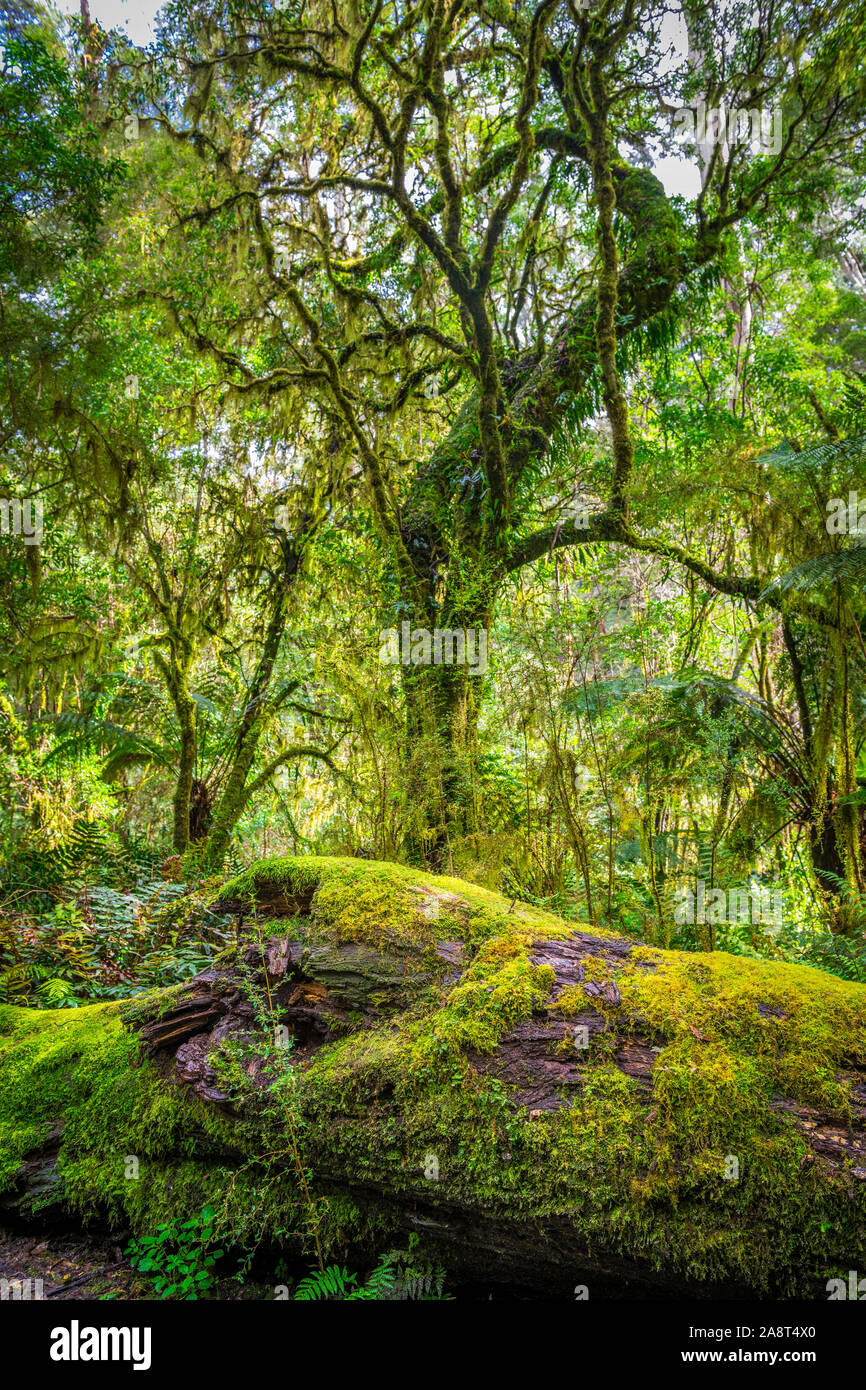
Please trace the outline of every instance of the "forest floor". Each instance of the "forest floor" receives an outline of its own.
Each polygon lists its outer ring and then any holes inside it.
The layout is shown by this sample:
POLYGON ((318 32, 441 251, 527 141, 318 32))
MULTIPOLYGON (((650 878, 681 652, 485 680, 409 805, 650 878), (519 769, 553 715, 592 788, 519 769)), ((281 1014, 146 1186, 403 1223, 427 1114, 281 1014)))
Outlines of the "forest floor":
POLYGON ((147 1297, 153 1286, 134 1270, 116 1244, 75 1235, 59 1234, 50 1238, 30 1232, 16 1232, 0 1227, 0 1277, 9 1280, 42 1280, 41 1297, 64 1300, 85 1300, 105 1297, 109 1294, 122 1299, 147 1297))
MULTIPOLYGON (((41 1298, 62 1301, 82 1301, 116 1299, 123 1301, 149 1300, 155 1298, 153 1282, 133 1269, 117 1242, 70 1233, 60 1233, 47 1237, 42 1234, 0 1227, 0 1280, 42 1280, 41 1298)), ((232 1279, 220 1280, 206 1297, 226 1301, 260 1299, 265 1296, 262 1287, 254 1283, 239 1284, 232 1279)))

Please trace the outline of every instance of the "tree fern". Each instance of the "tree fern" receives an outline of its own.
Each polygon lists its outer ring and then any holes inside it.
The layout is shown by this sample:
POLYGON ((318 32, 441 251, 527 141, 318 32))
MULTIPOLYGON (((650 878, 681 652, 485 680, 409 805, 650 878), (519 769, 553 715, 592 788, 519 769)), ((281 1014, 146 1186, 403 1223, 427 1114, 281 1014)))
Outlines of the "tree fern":
POLYGON ((788 441, 784 441, 774 449, 758 456, 756 463, 784 472, 807 475, 812 477, 823 469, 838 465, 862 465, 866 459, 866 433, 858 433, 846 439, 824 440, 812 447, 802 450, 795 449, 788 441))
POLYGON ((861 594, 866 580, 866 546, 853 546, 814 557, 800 564, 776 579, 766 587, 759 597, 758 602, 773 600, 777 601, 787 595, 813 593, 823 594, 830 586, 838 585, 843 592, 861 594))

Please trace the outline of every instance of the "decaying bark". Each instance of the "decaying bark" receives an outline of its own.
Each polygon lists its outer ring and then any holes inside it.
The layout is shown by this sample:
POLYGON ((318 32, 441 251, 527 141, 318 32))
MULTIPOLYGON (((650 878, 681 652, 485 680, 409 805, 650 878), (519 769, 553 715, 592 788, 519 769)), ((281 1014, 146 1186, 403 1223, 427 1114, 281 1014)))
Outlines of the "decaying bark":
MULTIPOLYGON (((590 1039, 615 1031, 615 1062, 648 1096, 652 1094, 653 1070, 666 1039, 625 1016, 614 1022, 592 1005, 599 997, 616 1006, 621 1000, 615 981, 585 980, 584 957, 605 958, 614 966, 630 960, 635 943, 623 938, 602 938, 577 930, 569 940, 541 940, 530 952, 534 963, 553 967, 557 979, 549 1000, 553 1007, 564 990, 580 985, 586 997, 586 1008, 567 1018, 551 1009, 535 1009, 531 1018, 504 1032, 494 1053, 468 1052, 473 1068, 507 1083, 514 1107, 526 1107, 530 1118, 568 1106, 580 1092, 586 1065, 573 1047, 565 1053, 560 1046, 584 1026, 590 1039)), ((380 1021, 382 1000, 389 996, 394 1010, 430 983, 431 974, 410 961, 355 944, 306 946, 287 937, 270 936, 264 944, 266 968, 277 1015, 293 1037, 293 1061, 306 1066, 322 1046, 359 1028, 374 1027, 380 1021), (379 1007, 371 1006, 370 993, 376 994, 379 1007)), ((140 1027, 143 1043, 164 1061, 173 1056, 175 1076, 204 1099, 219 1104, 227 1099, 215 1090, 208 1058, 227 1036, 249 1037, 254 1031, 254 1010, 241 989, 237 972, 227 968, 207 971, 189 983, 184 997, 156 1022, 140 1027)), ((814 1152, 835 1168, 852 1159, 856 1178, 866 1180, 866 1066, 837 1070, 836 1079, 852 1086, 852 1125, 843 1127, 817 1109, 774 1095, 769 1109, 793 1117, 814 1152)), ((445 967, 441 977, 445 986, 458 982, 464 950, 460 942, 437 942, 436 952, 445 967)), ((298 908, 297 900, 263 894, 273 916, 298 908)), ((256 968, 262 956, 256 944, 245 951, 246 966, 256 968)), ((780 1016, 770 1004, 757 1006, 763 1017, 780 1016)))

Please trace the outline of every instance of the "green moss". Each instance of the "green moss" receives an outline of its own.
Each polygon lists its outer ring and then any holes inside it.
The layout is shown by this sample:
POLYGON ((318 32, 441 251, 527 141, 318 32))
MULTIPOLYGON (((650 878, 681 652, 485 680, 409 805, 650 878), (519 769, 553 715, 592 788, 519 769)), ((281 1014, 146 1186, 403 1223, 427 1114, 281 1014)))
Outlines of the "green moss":
POLYGON ((39 1146, 54 1126, 74 1116, 82 1124, 85 1112, 79 1115, 79 1104, 85 1107, 94 1090, 100 1091, 105 1081, 114 1081, 115 1104, 120 1102, 134 1045, 119 1025, 117 1005, 109 1004, 73 1010, 53 1012, 0 1007, 0 1072, 4 1081, 0 1090, 0 1190, 8 1187, 24 1155, 39 1146))
POLYGON ((504 1031, 530 1016, 534 1007, 543 1005, 555 980, 551 967, 534 965, 527 954, 531 935, 515 931, 492 939, 480 947, 471 965, 444 1004, 421 1029, 414 1049, 415 1057, 421 1061, 434 1056, 470 1048, 492 1053, 504 1031))
POLYGON ((311 898, 311 916, 319 934, 339 942, 353 941, 383 947, 398 945, 418 947, 448 939, 471 941, 489 936, 494 928, 504 925, 546 928, 551 935, 567 935, 569 928, 553 915, 523 904, 507 913, 503 896, 473 884, 393 864, 352 859, 309 856, 300 858, 275 858, 259 861, 222 887, 221 899, 247 901, 251 910, 262 889, 282 888, 289 898, 311 898), (429 910, 435 904, 437 916, 429 910))
POLYGON ((850 1118, 849 1085, 837 1082, 833 1073, 847 1063, 866 1062, 866 989, 804 966, 755 962, 720 952, 696 957, 681 953, 661 952, 651 958, 654 969, 646 972, 634 964, 618 980, 625 1010, 637 1014, 673 1042, 661 1061, 673 1065, 675 1054, 683 1067, 714 1052, 730 1059, 730 1066, 747 1058, 754 1071, 753 1086, 765 1097, 773 1092, 819 1108, 842 1119, 850 1118))
MULTIPOLYGON (((0 1006, 0 1192, 12 1188, 24 1157, 38 1151, 50 1135, 63 1133, 58 1163, 59 1190, 51 1182, 37 1202, 58 1201, 87 1215, 96 1207, 121 1222, 149 1207, 154 1215, 167 1209, 170 1187, 165 1164, 174 1164, 178 1154, 192 1156, 204 1148, 238 1152, 235 1126, 163 1077, 147 1062, 140 1060, 138 1038, 123 1027, 122 1017, 130 1012, 127 1004, 109 1003, 72 1010, 42 1012, 0 1006), (138 1159, 138 1178, 131 1177, 130 1158, 138 1159)), ((203 1188, 210 1179, 201 1164, 193 1162, 203 1188)), ((164 1001, 161 993, 148 998, 158 1014, 164 1001)))

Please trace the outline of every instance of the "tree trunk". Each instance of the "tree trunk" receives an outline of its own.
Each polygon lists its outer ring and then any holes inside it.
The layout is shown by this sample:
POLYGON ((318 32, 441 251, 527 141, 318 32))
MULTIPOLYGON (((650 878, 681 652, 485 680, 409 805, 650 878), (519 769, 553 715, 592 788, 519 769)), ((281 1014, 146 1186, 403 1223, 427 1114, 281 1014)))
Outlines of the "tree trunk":
POLYGON ((247 701, 235 734, 230 767, 213 813, 204 854, 204 863, 208 873, 215 874, 222 868, 232 835, 249 799, 251 788, 250 775, 262 741, 274 716, 272 686, 285 627, 290 594, 301 567, 305 547, 315 534, 317 522, 305 515, 295 539, 286 536, 282 543, 282 570, 276 581, 272 606, 263 637, 261 654, 247 693, 247 701))
POLYGON ((640 948, 624 937, 580 929, 467 884, 377 862, 299 858, 256 867, 225 887, 218 907, 244 920, 241 946, 191 983, 142 999, 57 1013, 0 1008, 0 1104, 6 1189, 0 1207, 43 1220, 50 1210, 105 1211, 115 1225, 152 1233, 160 1220, 185 1219, 208 1202, 235 1241, 262 1239, 311 1254, 317 1239, 326 1259, 371 1261, 408 1232, 419 1233, 426 1257, 443 1260, 453 1283, 568 1297, 582 1284, 592 1297, 654 1290, 699 1296, 821 1296, 835 1269, 866 1266, 866 988, 799 967, 640 948))
POLYGON ((489 649, 490 609, 473 610, 469 613, 440 613, 430 633, 434 642, 438 638, 443 654, 458 657, 460 647, 453 634, 462 633, 464 659, 435 661, 438 648, 433 646, 433 661, 416 664, 408 663, 402 667, 404 697, 406 706, 406 783, 415 811, 415 826, 408 857, 418 857, 439 872, 451 871, 454 851, 478 831, 477 785, 478 727, 489 649))
POLYGON ((823 816, 815 815, 809 826, 809 842, 812 863, 818 884, 822 891, 831 897, 840 895, 845 877, 845 867, 839 846, 836 826, 831 810, 826 810, 823 816))
POLYGON ((197 746, 196 705, 189 693, 187 682, 187 668, 174 655, 165 660, 158 654, 154 654, 154 659, 164 675, 175 710, 178 723, 179 755, 175 789, 172 800, 173 842, 175 853, 182 854, 190 847, 190 818, 197 746))

